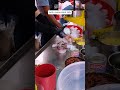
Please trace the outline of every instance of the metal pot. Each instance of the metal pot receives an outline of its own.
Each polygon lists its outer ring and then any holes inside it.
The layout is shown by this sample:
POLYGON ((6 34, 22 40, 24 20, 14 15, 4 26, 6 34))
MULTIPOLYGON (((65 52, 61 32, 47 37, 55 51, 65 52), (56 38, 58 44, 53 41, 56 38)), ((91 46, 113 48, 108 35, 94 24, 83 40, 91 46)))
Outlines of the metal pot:
POLYGON ((113 69, 115 76, 119 78, 120 80, 120 52, 116 52, 116 53, 111 54, 108 59, 108 62, 109 64, 113 69))
POLYGON ((111 46, 113 51, 115 52, 119 51, 120 41, 120 31, 111 31, 113 32, 109 32, 102 35, 99 39, 100 42, 106 45, 111 46))

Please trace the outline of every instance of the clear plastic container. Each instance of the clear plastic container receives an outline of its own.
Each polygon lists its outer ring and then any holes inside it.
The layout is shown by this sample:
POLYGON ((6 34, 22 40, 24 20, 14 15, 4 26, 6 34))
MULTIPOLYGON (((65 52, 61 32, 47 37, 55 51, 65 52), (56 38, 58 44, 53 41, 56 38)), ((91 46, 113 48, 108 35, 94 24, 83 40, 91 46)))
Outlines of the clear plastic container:
POLYGON ((85 90, 85 62, 83 61, 79 62, 78 62, 71 64, 63 69, 60 74, 57 81, 57 90, 85 90))

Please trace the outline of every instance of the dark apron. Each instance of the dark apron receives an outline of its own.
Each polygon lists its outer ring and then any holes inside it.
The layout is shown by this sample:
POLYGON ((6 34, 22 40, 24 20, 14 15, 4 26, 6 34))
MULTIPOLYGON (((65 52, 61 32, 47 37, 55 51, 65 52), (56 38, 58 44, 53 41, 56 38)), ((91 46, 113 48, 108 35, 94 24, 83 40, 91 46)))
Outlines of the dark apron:
MULTIPOLYGON (((48 33, 40 32, 42 33, 41 42, 42 47, 43 46, 55 35, 51 33, 53 32, 53 30, 49 30, 48 33)), ((52 26, 50 27, 54 27, 56 26, 52 24, 47 18, 48 17, 44 17, 44 19, 42 23, 45 25, 52 26)), ((38 31, 43 31, 45 28, 41 25, 43 24, 38 24, 41 26, 38 26, 43 28, 39 28, 42 30, 35 30, 38 31)))

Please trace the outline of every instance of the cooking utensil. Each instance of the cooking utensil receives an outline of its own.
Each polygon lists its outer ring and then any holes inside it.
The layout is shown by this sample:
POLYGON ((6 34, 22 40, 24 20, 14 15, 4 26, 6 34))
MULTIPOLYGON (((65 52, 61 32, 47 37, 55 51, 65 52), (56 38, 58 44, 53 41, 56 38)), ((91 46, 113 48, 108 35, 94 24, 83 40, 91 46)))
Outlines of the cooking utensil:
POLYGON ((120 52, 116 52, 116 53, 111 54, 108 59, 109 66, 110 65, 113 69, 114 73, 116 77, 120 78, 120 52))
POLYGON ((100 38, 99 36, 99 41, 106 45, 114 46, 113 47, 113 51, 115 52, 119 51, 118 47, 120 44, 120 31, 113 31, 111 32, 103 34, 100 38))

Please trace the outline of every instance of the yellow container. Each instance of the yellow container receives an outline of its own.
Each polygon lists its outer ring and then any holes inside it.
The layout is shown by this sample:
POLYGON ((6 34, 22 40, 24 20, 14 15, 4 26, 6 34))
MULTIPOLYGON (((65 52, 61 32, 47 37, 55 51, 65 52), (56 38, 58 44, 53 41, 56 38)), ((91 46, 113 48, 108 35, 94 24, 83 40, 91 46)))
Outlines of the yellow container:
POLYGON ((96 30, 93 30, 92 35, 94 35, 98 37, 105 33, 113 31, 113 26, 111 26, 109 27, 96 30))
POLYGON ((69 21, 81 26, 85 26, 85 11, 83 11, 85 10, 81 11, 81 16, 74 17, 70 16, 72 17, 65 16, 64 19, 67 21, 69 21))
POLYGON ((37 90, 37 85, 35 83, 35 90, 37 90))
POLYGON ((79 37, 81 38, 75 38, 74 41, 79 45, 85 45, 85 39, 84 41, 83 37, 79 37))

